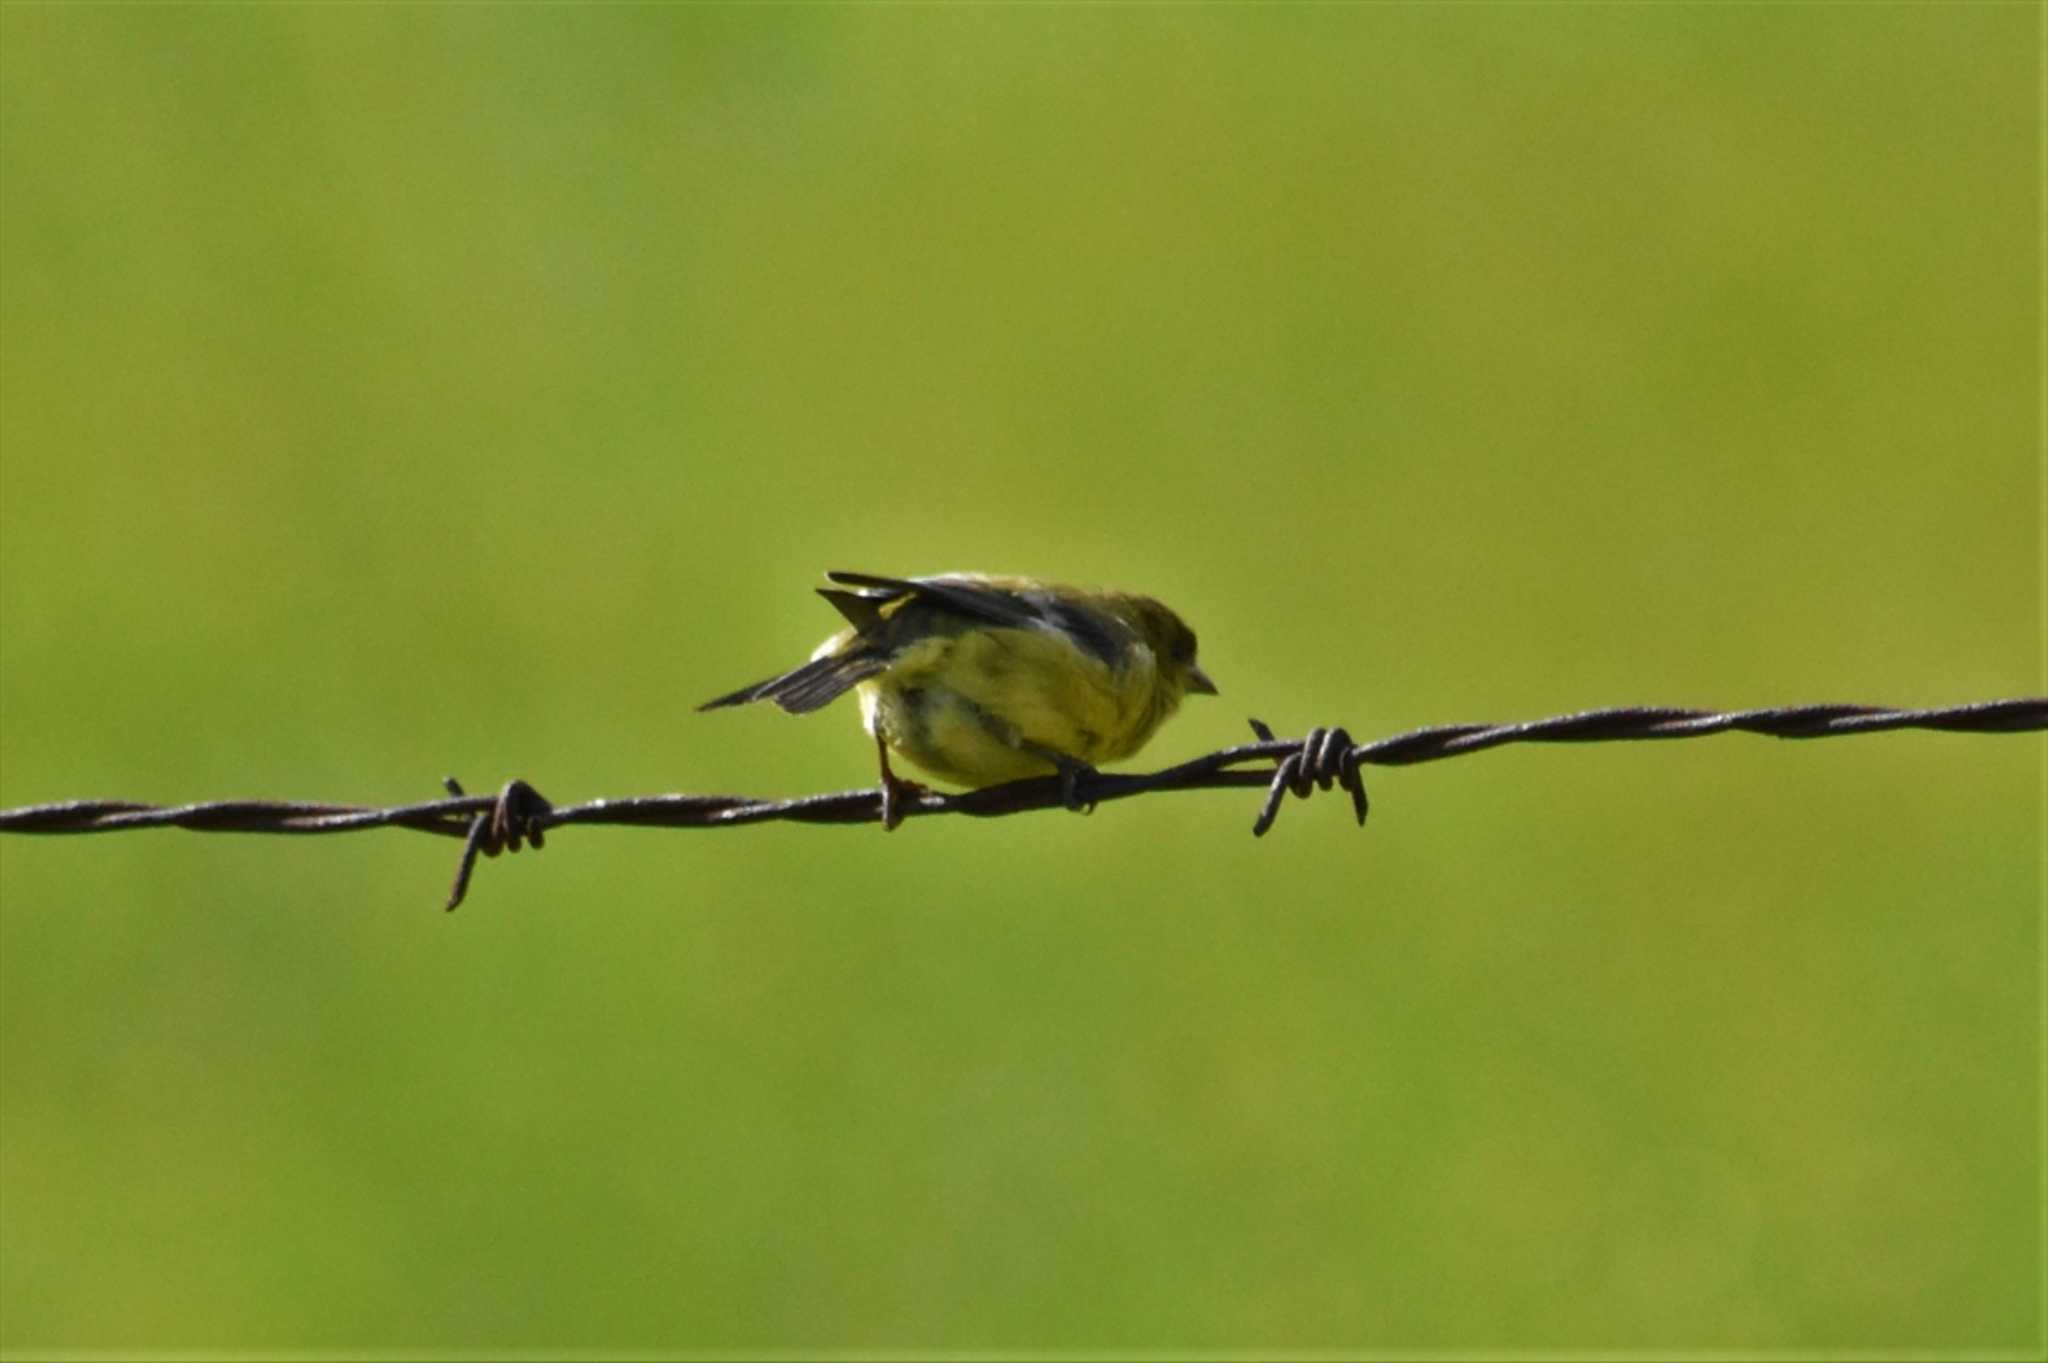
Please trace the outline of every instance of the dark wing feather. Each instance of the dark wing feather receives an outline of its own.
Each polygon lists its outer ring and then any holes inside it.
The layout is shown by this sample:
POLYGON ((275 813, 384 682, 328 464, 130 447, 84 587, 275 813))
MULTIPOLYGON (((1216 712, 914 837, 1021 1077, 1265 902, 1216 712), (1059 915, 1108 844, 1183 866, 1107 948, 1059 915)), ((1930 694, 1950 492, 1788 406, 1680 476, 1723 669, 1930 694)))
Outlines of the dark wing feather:
POLYGON ((835 571, 826 573, 829 579, 843 585, 881 589, 880 602, 913 595, 946 605, 963 614, 1014 628, 1030 628, 1045 621, 1016 594, 982 584, 954 578, 902 579, 835 571))
MULTIPOLYGON (((1077 647, 1114 667, 1122 661, 1128 640, 1121 623, 1039 588, 1013 589, 971 579, 951 577, 904 579, 836 571, 826 573, 829 579, 842 585, 871 589, 858 599, 874 602, 876 611, 885 603, 911 595, 975 619, 1010 628, 1050 630, 1069 638, 1077 647)), ((851 619, 846 607, 834 602, 851 619)))
POLYGON ((863 680, 886 669, 886 657, 862 650, 817 658, 789 672, 704 703, 698 707, 700 711, 771 699, 789 714, 805 714, 823 707, 863 680))
MULTIPOLYGON (((1041 630, 1059 635, 1113 668, 1124 664, 1130 645, 1129 628, 1115 617, 1039 587, 1007 587, 976 579, 946 576, 912 580, 836 570, 826 575, 832 582, 857 591, 820 590, 820 594, 854 626, 856 636, 837 653, 811 661, 791 671, 702 704, 700 711, 770 699, 790 714, 803 714, 819 709, 864 680, 885 671, 894 652, 940 623, 927 612, 1014 629, 1041 630)), ((941 631, 956 632, 956 624, 941 631)))
POLYGON ((885 601, 897 598, 876 594, 840 591, 827 588, 815 589, 819 595, 828 601, 858 632, 871 633, 882 621, 881 606, 885 601))

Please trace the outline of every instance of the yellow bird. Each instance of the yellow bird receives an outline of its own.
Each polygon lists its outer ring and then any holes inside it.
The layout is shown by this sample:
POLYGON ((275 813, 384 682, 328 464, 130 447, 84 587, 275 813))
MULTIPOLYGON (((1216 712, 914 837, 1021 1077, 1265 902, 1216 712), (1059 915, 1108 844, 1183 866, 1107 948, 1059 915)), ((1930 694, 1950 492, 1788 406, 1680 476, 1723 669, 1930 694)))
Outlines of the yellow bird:
POLYGON ((902 793, 919 789, 890 771, 889 751, 942 779, 971 787, 1058 773, 1066 803, 1076 807, 1076 781, 1097 764, 1129 757, 1139 750, 1188 693, 1215 694, 1216 688, 1196 662, 1196 636, 1170 608, 1147 596, 1058 585, 1031 578, 960 573, 911 579, 832 571, 826 576, 842 589, 817 589, 851 625, 823 642, 804 666, 702 704, 700 711, 769 699, 792 715, 816 711, 850 689, 857 689, 865 728, 877 741, 886 828, 900 823, 902 793))

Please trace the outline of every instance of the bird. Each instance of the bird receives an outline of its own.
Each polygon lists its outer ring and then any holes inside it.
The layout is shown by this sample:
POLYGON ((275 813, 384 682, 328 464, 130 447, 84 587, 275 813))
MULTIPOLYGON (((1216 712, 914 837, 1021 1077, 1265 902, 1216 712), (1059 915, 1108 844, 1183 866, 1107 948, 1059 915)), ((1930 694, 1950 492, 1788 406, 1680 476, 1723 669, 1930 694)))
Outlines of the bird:
POLYGON ((923 786, 897 777, 890 766, 891 751, 928 774, 970 788, 1049 774, 1058 775, 1063 804, 1079 810, 1078 784, 1101 764, 1135 755, 1188 694, 1215 695, 1218 689, 1198 664, 1196 634, 1172 610, 1151 597, 1120 591, 1072 587, 1034 578, 961 572, 910 578, 831 570, 832 587, 816 590, 848 623, 796 668, 703 703, 700 712, 768 700, 790 714, 809 714, 854 689, 866 731, 875 739, 880 771, 883 827, 893 830, 907 814, 905 797, 926 793, 923 786))

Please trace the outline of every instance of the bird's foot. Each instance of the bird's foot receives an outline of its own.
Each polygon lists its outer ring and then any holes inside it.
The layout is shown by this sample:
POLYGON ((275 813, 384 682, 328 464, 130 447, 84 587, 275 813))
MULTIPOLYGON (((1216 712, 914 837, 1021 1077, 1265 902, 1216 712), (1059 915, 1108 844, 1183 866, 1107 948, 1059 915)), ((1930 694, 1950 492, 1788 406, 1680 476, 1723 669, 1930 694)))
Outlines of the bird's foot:
POLYGON ((892 831, 902 823, 908 812, 907 801, 914 801, 929 793, 929 788, 917 782, 897 777, 891 769, 886 744, 878 734, 876 738, 880 775, 880 809, 882 825, 885 831, 892 831))
POLYGON ((1095 801, 1083 801, 1078 791, 1082 780, 1095 778, 1099 772, 1091 765, 1076 759, 1061 757, 1055 759, 1058 772, 1059 788, 1062 804, 1070 811, 1085 814, 1092 813, 1095 807, 1095 801))
POLYGON ((909 804, 915 802, 931 792, 930 788, 916 781, 899 778, 885 769, 881 780, 881 809, 882 825, 885 831, 893 831, 907 816, 909 804))

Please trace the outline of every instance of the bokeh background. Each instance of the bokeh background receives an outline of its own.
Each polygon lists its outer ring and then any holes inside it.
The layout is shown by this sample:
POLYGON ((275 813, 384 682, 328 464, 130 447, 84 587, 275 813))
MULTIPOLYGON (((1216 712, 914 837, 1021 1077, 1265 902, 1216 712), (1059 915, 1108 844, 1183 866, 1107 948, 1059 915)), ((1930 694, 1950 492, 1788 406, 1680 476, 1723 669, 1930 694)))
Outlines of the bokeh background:
MULTIPOLYGON (((664 791, 799 793, 872 780, 851 705, 805 721, 691 705, 798 659, 836 622, 809 592, 823 569, 1026 571, 1155 591, 1196 623, 1223 697, 1190 704, 1145 761, 1335 722, 1362 736, 1610 704, 1945 703, 2042 691, 2038 439, 2041 12, 2035 7, 9 7, 0 20, 0 805, 78 796, 407 800, 524 775, 557 800, 664 791)), ((1374 776, 1371 828, 1319 797, 1253 841, 1254 795, 1199 793, 989 822, 692 833, 565 831, 540 855, 487 864, 461 913, 439 913, 454 845, 398 832, 318 841, 149 834, 0 842, 0 1346, 129 1351, 879 1350, 2034 1351, 2042 1333, 2039 977, 2043 746, 2037 738, 1903 734, 1801 745, 1752 738, 1511 751, 1374 776)))

